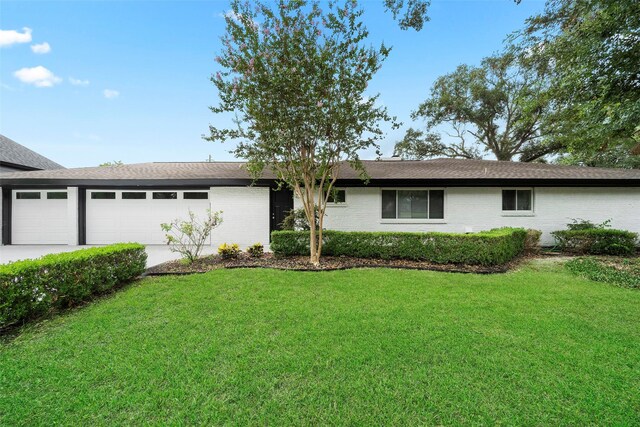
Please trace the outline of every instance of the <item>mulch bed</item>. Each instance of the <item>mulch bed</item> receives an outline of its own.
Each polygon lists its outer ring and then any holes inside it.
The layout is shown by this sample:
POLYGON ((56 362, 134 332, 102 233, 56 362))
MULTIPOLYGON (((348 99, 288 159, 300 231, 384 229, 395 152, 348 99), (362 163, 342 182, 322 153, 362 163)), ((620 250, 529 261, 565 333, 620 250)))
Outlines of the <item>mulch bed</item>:
POLYGON ((446 272, 488 274, 506 272, 518 265, 521 259, 517 259, 509 263, 495 266, 488 266, 453 264, 437 264, 424 261, 371 259, 348 257, 340 257, 322 256, 320 266, 315 266, 309 262, 307 256, 277 257, 270 253, 265 253, 263 257, 253 258, 244 253, 235 259, 223 259, 217 255, 203 257, 188 266, 179 260, 166 262, 148 269, 146 275, 178 275, 198 273, 202 273, 221 268, 268 268, 297 271, 323 271, 342 270, 356 268, 392 268, 439 271, 446 272))

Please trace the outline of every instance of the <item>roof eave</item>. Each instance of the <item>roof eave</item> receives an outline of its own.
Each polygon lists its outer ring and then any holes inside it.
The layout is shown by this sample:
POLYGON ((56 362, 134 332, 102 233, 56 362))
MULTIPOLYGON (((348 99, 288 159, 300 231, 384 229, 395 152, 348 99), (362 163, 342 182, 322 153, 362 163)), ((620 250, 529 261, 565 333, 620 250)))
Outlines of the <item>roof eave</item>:
MULTIPOLYGON (((494 187, 516 186, 529 187, 640 187, 640 179, 630 178, 623 179, 617 178, 555 178, 551 179, 539 178, 443 178, 421 179, 399 179, 395 178, 381 179, 372 179, 367 183, 357 179, 339 179, 335 186, 348 187, 494 187)), ((63 178, 59 179, 33 178, 3 178, 0 174, 0 186, 15 188, 49 188, 72 187, 95 188, 201 188, 220 186, 276 186, 276 179, 260 179, 256 181, 246 178, 171 179, 73 179, 63 178)))

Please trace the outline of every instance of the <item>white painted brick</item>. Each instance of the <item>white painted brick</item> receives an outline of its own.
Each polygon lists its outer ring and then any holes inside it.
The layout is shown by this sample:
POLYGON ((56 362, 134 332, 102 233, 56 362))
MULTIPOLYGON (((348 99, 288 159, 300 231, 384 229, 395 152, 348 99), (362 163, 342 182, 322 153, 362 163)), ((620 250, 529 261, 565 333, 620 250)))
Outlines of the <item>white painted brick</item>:
POLYGON ((268 248, 270 224, 270 196, 268 187, 210 187, 212 211, 222 211, 223 223, 212 232, 212 245, 217 246, 223 243, 238 243, 242 249, 259 242, 268 248))
MULTIPOLYGON (((580 218, 600 222, 611 219, 611 227, 640 232, 640 187, 629 188, 541 187, 534 188, 534 216, 517 217, 503 216, 501 208, 501 187, 451 187, 445 189, 445 223, 382 223, 381 218, 381 189, 373 187, 346 188, 346 204, 342 206, 328 206, 325 221, 325 228, 348 231, 427 231, 464 232, 470 227, 473 231, 477 231, 506 226, 533 228, 543 231, 542 245, 553 245, 554 241, 549 232, 566 228, 566 224, 573 218, 580 218)), ((301 201, 295 198, 294 203, 296 208, 301 207, 301 201)))

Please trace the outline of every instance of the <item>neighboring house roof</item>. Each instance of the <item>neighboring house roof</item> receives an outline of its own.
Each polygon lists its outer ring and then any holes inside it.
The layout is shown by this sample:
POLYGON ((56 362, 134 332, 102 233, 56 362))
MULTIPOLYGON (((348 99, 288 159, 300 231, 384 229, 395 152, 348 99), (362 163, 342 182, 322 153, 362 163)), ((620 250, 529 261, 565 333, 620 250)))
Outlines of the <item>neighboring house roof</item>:
MULTIPOLYGON (((484 160, 444 159, 419 161, 381 160, 363 162, 372 184, 400 184, 407 185, 420 183, 462 185, 503 185, 510 182, 533 185, 621 185, 640 186, 640 170, 592 168, 586 167, 484 160)), ((49 184, 72 185, 199 185, 232 183, 238 185, 250 183, 250 178, 242 162, 185 162, 181 163, 148 163, 112 166, 25 172, 3 174, 0 178, 0 184, 31 184, 45 185, 49 184)), ((340 173, 340 185, 362 185, 357 173, 345 164, 340 173)), ((266 170, 261 182, 273 181, 274 175, 266 170)))
POLYGON ((33 170, 58 169, 63 169, 64 167, 57 163, 27 148, 0 134, 0 164, 3 164, 14 167, 18 169, 33 170))

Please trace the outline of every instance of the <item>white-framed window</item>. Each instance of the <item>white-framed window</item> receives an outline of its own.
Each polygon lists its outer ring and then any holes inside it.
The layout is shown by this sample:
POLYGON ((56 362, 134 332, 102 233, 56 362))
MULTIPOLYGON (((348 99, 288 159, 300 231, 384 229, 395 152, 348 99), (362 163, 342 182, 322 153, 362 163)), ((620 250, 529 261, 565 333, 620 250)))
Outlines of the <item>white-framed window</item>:
POLYGON ((209 198, 209 193, 205 191, 185 191, 183 194, 183 199, 190 200, 204 200, 209 198))
POLYGON ((335 205, 344 204, 346 203, 346 190, 344 189, 338 189, 334 188, 330 193, 328 196, 327 203, 335 205))
POLYGON ((30 200, 41 199, 41 192, 39 191, 19 191, 15 193, 15 198, 18 200, 30 200))
POLYGON ((92 191, 91 194, 91 199, 98 200, 115 200, 116 198, 116 193, 113 191, 92 191))
POLYGON ((177 192, 165 192, 159 191, 161 192, 153 192, 152 194, 152 198, 156 200, 176 200, 177 198, 177 192))
POLYGON ((66 191, 51 191, 47 192, 47 199, 51 200, 52 199, 56 200, 64 199, 68 199, 68 195, 66 191))
POLYGON ((445 193, 444 189, 382 189, 381 194, 381 212, 382 220, 443 220, 445 215, 445 193))
POLYGON ((533 190, 532 188, 506 188, 502 190, 502 211, 507 214, 512 213, 532 213, 534 209, 533 190))
POLYGON ((123 191, 120 197, 124 200, 146 200, 147 198, 147 194, 146 192, 138 191, 123 191))

